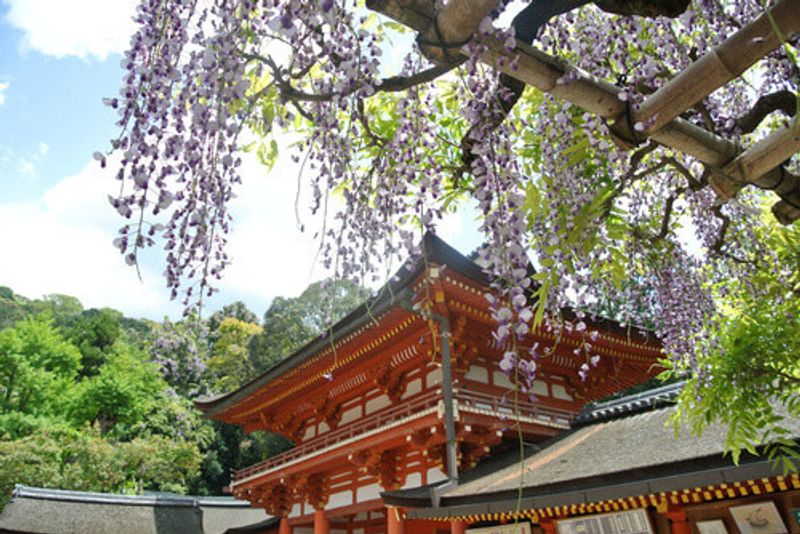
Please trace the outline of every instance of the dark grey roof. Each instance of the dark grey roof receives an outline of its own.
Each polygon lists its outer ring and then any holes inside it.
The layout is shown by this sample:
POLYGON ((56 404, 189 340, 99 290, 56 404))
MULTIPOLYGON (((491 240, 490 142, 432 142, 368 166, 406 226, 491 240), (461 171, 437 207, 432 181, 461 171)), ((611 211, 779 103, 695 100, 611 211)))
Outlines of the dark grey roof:
POLYGON ((651 410, 657 407, 672 405, 683 387, 684 382, 677 382, 638 393, 603 402, 589 404, 583 408, 571 423, 574 428, 638 413, 651 410))
POLYGON ((225 531, 225 534, 261 534, 273 531, 279 528, 280 519, 276 517, 273 517, 262 521, 248 525, 231 528, 225 531))
MULTIPOLYGON (((735 466, 729 457, 723 456, 726 430, 722 425, 710 426, 699 438, 683 427, 677 435, 669 420, 674 411, 671 401, 680 389, 679 383, 600 404, 586 410, 578 424, 539 449, 529 446, 523 466, 519 460, 519 451, 500 456, 466 474, 457 487, 440 492, 440 508, 432 508, 431 489, 390 492, 383 495, 387 503, 421 508, 411 513, 412 517, 452 516, 516 510, 519 487, 523 487, 523 509, 575 504, 668 491, 776 475, 773 464, 747 454, 742 454, 741 465, 735 466)), ((800 436, 800 419, 788 419, 784 425, 795 436, 800 436)))
POLYGON ((247 524, 267 517, 263 510, 252 508, 249 502, 223 497, 195 497, 164 493, 152 493, 144 495, 128 495, 48 489, 17 485, 9 502, 0 515, 0 531, 58 534, 65 533, 141 533, 176 534, 191 533, 220 534, 232 526, 247 524))

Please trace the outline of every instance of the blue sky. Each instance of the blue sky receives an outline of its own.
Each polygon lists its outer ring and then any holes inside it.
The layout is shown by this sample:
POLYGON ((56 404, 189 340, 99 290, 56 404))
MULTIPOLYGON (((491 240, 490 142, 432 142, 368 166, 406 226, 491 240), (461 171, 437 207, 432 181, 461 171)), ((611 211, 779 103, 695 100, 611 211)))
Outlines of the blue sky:
MULTIPOLYGON (((163 283, 161 257, 156 251, 143 264, 141 281, 111 245, 119 221, 105 199, 114 184, 113 169, 102 171, 90 157, 95 150, 104 150, 116 131, 114 114, 102 105, 101 98, 116 95, 121 77, 120 58, 132 31, 133 0, 0 0, 0 283, 34 299, 53 292, 76 296, 88 307, 112 306, 130 315, 156 319, 180 316, 181 306, 170 301, 163 283)), ((262 315, 275 295, 295 296, 323 273, 312 264, 316 246, 309 235, 297 232, 293 209, 295 186, 296 169, 288 159, 279 161, 269 177, 254 160, 245 161, 244 182, 233 207, 235 220, 230 242, 233 264, 228 268, 219 293, 206 306, 212 311, 234 300, 244 300, 253 311, 262 315)), ((478 244, 474 222, 453 216, 441 226, 441 235, 466 253, 478 244)))

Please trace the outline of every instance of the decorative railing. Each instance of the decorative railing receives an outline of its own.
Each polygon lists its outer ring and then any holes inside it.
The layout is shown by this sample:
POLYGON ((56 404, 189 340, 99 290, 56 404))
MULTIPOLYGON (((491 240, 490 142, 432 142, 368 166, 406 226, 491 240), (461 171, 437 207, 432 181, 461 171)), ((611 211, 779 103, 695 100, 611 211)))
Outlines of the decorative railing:
MULTIPOLYGON (((315 452, 331 447, 346 440, 357 437, 390 425, 404 419, 408 419, 434 408, 443 411, 442 389, 438 389, 367 416, 338 428, 301 443, 292 449, 246 468, 233 472, 233 481, 239 481, 258 473, 262 473, 310 455, 315 452)), ((550 407, 520 399, 516 400, 510 397, 500 397, 475 391, 456 390, 454 392, 455 410, 476 411, 496 416, 502 419, 514 420, 515 417, 547 425, 566 426, 576 413, 550 407)))
POLYGON ((475 391, 455 390, 454 393, 457 409, 474 410, 494 415, 500 418, 512 420, 518 416, 526 421, 539 422, 543 424, 552 424, 560 426, 568 426, 570 421, 575 417, 576 412, 547 406, 540 403, 531 403, 523 393, 515 400, 513 392, 503 397, 493 395, 475 391))
POLYGON ((343 441, 383 427, 401 419, 410 417, 431 408, 437 407, 442 397, 441 390, 434 390, 424 395, 370 415, 331 431, 327 432, 307 441, 303 441, 294 448, 242 470, 234 471, 233 477, 234 481, 243 479, 255 473, 264 471, 287 463, 343 441))

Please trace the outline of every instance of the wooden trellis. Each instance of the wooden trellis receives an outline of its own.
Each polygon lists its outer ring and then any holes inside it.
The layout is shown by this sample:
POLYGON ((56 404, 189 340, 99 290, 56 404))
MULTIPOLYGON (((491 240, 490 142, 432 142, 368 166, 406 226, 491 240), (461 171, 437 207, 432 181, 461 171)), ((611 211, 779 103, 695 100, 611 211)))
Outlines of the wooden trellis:
MULTIPOLYGON (((515 52, 509 53, 500 39, 491 39, 486 43, 490 50, 480 59, 489 65, 496 66, 498 57, 518 57, 518 67, 514 72, 508 66, 503 69, 505 73, 544 92, 565 100, 605 119, 620 142, 649 138, 661 145, 675 149, 695 158, 710 171, 709 183, 721 199, 730 200, 742 188, 749 185, 773 191, 781 198, 771 209, 780 223, 789 224, 800 219, 800 177, 785 170, 783 163, 800 150, 800 126, 797 115, 785 125, 746 149, 679 116, 714 91, 740 75, 760 59, 781 45, 781 38, 800 31, 800 0, 779 0, 772 8, 727 38, 722 44, 696 61, 645 99, 635 112, 617 97, 622 89, 519 41, 515 52), (639 123, 645 126, 644 131, 634 131, 632 126, 639 123)), ((476 31, 481 20, 497 7, 497 0, 451 0, 443 5, 435 0, 368 0, 367 6, 421 33, 422 41, 442 43, 463 43, 476 31)), ((429 49, 425 51, 432 60, 445 59, 442 49, 429 49)))

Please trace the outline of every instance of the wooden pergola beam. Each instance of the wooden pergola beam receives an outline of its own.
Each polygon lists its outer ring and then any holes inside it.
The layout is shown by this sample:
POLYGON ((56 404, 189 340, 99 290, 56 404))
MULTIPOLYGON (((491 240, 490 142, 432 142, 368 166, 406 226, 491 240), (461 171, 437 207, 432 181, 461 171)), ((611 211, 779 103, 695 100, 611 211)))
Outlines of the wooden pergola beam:
POLYGON ((750 184, 773 191, 783 199, 774 205, 772 210, 777 219, 785 225, 800 219, 800 177, 787 172, 781 164, 800 150, 800 119, 796 118, 753 145, 726 165, 718 175, 711 181, 711 185, 720 197, 730 199, 743 187, 750 184))
POLYGON ((713 92, 742 74, 760 59, 781 45, 781 41, 789 34, 800 31, 800 8, 796 0, 780 0, 777 4, 732 35, 714 49, 700 58, 659 88, 642 103, 634 115, 634 123, 641 122, 645 127, 643 134, 650 135, 713 92))
MULTIPOLYGON (((500 39, 490 38, 486 44, 489 50, 480 59, 495 69, 499 58, 506 57, 504 73, 555 97, 563 99, 609 121, 612 131, 622 141, 633 145, 649 137, 659 144, 679 151, 695 158, 713 171, 712 186, 726 201, 744 185, 774 183, 776 175, 789 175, 779 165, 799 150, 790 130, 776 132, 745 152, 736 144, 674 115, 668 121, 660 120, 658 129, 635 131, 636 116, 629 113, 628 105, 618 99, 621 88, 519 41, 513 53, 509 53, 500 39), (517 69, 511 70, 510 61, 517 56, 517 69)), ((496 5, 490 0, 451 0, 438 12, 434 0, 367 0, 367 7, 381 13, 419 32, 424 51, 435 61, 447 61, 455 52, 446 46, 437 48, 435 44, 462 43, 475 33, 480 22, 496 5)), ((745 69, 755 61, 749 51, 742 60, 732 59, 737 49, 747 44, 763 55, 776 47, 770 37, 762 34, 765 24, 770 25, 769 19, 763 15, 728 39, 721 53, 717 49, 716 56, 729 73, 718 72, 711 83, 699 82, 704 90, 739 69, 745 69)), ((800 193, 800 181, 790 178, 775 191, 783 200, 772 208, 778 218, 784 225, 800 218, 800 210, 795 199, 800 193)), ((773 17, 785 18, 779 26, 786 30, 800 24, 796 0, 780 0, 773 17)), ((666 89, 659 101, 672 101, 667 97, 680 89, 680 83, 666 89)), ((700 78, 696 67, 692 80, 700 78)), ((692 100, 700 93, 696 91, 687 99, 692 100)), ((657 100, 648 109, 653 112, 657 100)), ((669 110, 677 107, 670 103, 669 110)))

